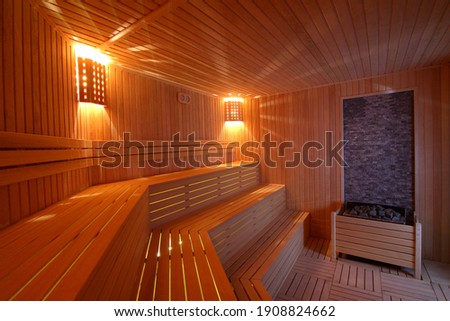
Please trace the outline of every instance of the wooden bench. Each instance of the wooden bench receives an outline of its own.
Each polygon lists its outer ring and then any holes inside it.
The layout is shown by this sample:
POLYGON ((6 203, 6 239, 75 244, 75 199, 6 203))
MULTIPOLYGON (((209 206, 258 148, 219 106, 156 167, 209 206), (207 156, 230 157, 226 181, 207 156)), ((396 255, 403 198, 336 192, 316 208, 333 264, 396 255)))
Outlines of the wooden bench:
MULTIPOLYGON (((253 234, 266 228, 270 230, 270 215, 281 210, 284 214, 284 187, 280 185, 259 185, 259 169, 252 164, 245 166, 234 165, 195 169, 107 184, 93 186, 69 198, 52 205, 0 232, 0 300, 230 300, 240 298, 230 282, 209 232, 217 232, 217 227, 222 226, 231 238, 235 237, 234 244, 249 241, 231 233, 230 226, 238 216, 241 224, 261 214, 261 220, 257 219, 247 226, 253 234), (250 225, 257 225, 256 229, 250 229, 250 225)), ((301 228, 303 222, 298 215, 286 215, 283 226, 276 229, 278 236, 270 238, 261 252, 266 261, 257 256, 251 265, 256 272, 249 279, 257 286, 260 279, 264 286, 270 287, 274 276, 296 245, 289 240, 304 237, 301 228)))
POLYGON ((247 168, 232 164, 228 166, 194 169, 150 177, 94 186, 62 201, 58 202, 11 226, 0 232, 0 300, 43 300, 126 300, 135 299, 140 280, 146 247, 150 233, 149 198, 155 193, 148 190, 159 189, 163 183, 173 191, 175 185, 180 184, 185 189, 193 189, 194 194, 184 193, 189 199, 196 198, 196 203, 187 201, 184 209, 187 213, 193 208, 204 206, 216 200, 205 191, 203 198, 193 185, 215 180, 217 188, 217 199, 226 194, 231 195, 250 184, 255 184, 259 179, 257 168, 249 170, 255 173, 253 181, 248 179, 247 168), (233 188, 230 187, 230 174, 234 179, 233 188))
POLYGON ((239 256, 240 261, 248 265, 253 274, 245 274, 240 280, 248 279, 251 283, 249 287, 259 286, 260 297, 252 296, 250 299, 270 299, 282 284, 290 269, 287 261, 294 263, 303 246, 303 232, 304 222, 308 214, 285 211, 285 190, 283 185, 270 184, 257 186, 225 199, 205 209, 198 210, 186 216, 180 216, 154 228, 148 246, 146 265, 143 271, 142 282, 138 296, 138 300, 224 300, 249 299, 240 294, 240 288, 226 272, 222 264, 224 258, 241 249, 249 248, 247 242, 258 241, 263 237, 262 233, 272 230, 272 225, 278 220, 282 221, 268 239, 259 246, 255 246, 254 242, 249 245, 259 249, 248 256, 239 256), (273 276, 280 273, 280 266, 286 273, 283 278, 273 276), (271 292, 266 292, 265 286, 269 286, 271 292))
POLYGON ((152 227, 156 227, 185 216, 199 209, 218 202, 231 196, 239 194, 243 190, 258 185, 260 180, 259 175, 259 169, 256 165, 256 163, 244 164, 237 163, 225 165, 218 167, 205 168, 155 176, 149 185, 149 210, 151 223, 152 227))
POLYGON ((94 293, 100 297, 115 299, 129 298, 135 291, 139 278, 130 279, 129 275, 139 275, 145 250, 145 244, 149 234, 148 209, 146 193, 147 186, 136 182, 121 182, 91 187, 76 195, 55 204, 0 232, 0 300, 82 300, 91 298, 94 293))
POLYGON ((309 235, 309 214, 305 212, 289 210, 285 208, 284 186, 279 188, 271 204, 263 204, 263 208, 257 208, 247 213, 241 213, 210 231, 211 237, 226 273, 230 280, 239 300, 271 300, 276 297, 279 290, 300 254, 309 235))

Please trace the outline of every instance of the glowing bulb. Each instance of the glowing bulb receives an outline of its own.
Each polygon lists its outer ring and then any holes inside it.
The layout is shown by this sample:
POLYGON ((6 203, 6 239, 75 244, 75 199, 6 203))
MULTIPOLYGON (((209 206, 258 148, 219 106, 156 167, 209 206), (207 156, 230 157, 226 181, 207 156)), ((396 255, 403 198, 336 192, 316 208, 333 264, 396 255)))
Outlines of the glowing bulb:
POLYGON ((228 98, 224 98, 224 102, 243 102, 244 100, 243 98, 239 97, 226 97, 228 98))
POLYGON ((74 49, 77 56, 77 57, 81 57, 91 59, 103 65, 109 64, 110 60, 110 59, 107 55, 103 54, 98 50, 86 45, 81 44, 77 44, 74 49))

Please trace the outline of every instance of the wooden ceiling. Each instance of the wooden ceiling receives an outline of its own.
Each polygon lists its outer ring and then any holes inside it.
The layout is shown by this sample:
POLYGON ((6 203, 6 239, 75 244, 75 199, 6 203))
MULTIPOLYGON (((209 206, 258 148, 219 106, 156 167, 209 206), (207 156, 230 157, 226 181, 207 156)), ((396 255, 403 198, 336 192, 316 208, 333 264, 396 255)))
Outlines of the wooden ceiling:
POLYGON ((213 95, 224 96, 230 93, 253 97, 259 95, 293 92, 301 89, 444 63, 450 61, 450 2, 446 0, 224 0, 88 0, 82 1, 34 0, 39 6, 40 12, 48 17, 69 38, 101 49, 109 53, 115 63, 150 75, 213 95))

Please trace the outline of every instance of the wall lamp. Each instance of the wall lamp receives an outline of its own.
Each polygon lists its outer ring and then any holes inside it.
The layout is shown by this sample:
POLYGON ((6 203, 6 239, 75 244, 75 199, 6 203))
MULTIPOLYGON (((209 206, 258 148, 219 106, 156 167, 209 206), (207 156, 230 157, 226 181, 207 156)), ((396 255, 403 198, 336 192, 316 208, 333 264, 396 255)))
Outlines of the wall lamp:
POLYGON ((93 48, 83 45, 79 45, 75 47, 77 59, 77 75, 78 97, 80 102, 92 103, 102 105, 106 105, 106 64, 110 61, 107 56, 102 54, 93 48))
POLYGON ((242 107, 243 99, 239 97, 229 97, 224 99, 225 113, 225 121, 243 121, 243 116, 242 107))

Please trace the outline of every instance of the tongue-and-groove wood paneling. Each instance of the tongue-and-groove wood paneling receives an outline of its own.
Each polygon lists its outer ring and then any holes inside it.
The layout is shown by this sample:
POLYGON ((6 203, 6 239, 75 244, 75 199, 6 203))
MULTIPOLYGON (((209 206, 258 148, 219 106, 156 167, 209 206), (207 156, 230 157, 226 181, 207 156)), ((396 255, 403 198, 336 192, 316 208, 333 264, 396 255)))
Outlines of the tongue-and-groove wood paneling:
MULTIPOLYGON (((241 130, 233 130, 224 126, 224 114, 218 98, 203 95, 179 86, 165 84, 141 74, 112 65, 108 71, 109 86, 108 91, 109 100, 106 108, 77 103, 75 77, 75 57, 72 41, 62 34, 58 28, 29 1, 4 0, 0 5, 1 24, 0 41, 0 131, 88 140, 123 139, 122 132, 131 132, 131 139, 150 140, 168 140, 178 132, 184 141, 189 133, 195 132, 197 140, 239 140, 241 130), (189 105, 178 104, 177 92, 184 92, 191 95, 192 101, 189 105)), ((97 171, 87 166, 68 171, 61 165, 61 172, 41 177, 0 186, 0 228, 7 226, 57 201, 65 198, 91 185, 102 181, 97 171)), ((118 168, 104 178, 117 180, 141 176, 150 171, 133 169, 129 170, 118 168)), ((0 151, 12 148, 0 145, 0 151)))
MULTIPOLYGON (((4 0, 1 4, 0 14, 2 26, 0 34, 0 111, 0 131, 77 138, 83 124, 78 114, 74 86, 74 56, 71 45, 28 1, 4 0)), ((92 181, 89 168, 79 168, 15 183, 8 185, 0 186, 0 228, 7 226, 57 201, 67 197, 89 186, 92 181)))
MULTIPOLYGON (((423 227, 423 250, 425 258, 450 262, 450 177, 450 110, 449 102, 450 82, 449 64, 420 70, 402 72, 305 90, 289 94, 265 97, 255 101, 259 106, 259 115, 247 122, 259 121, 261 125, 259 138, 268 132, 272 132, 272 138, 278 142, 285 141, 293 141, 296 153, 300 151, 303 144, 313 140, 325 144, 325 131, 332 131, 335 143, 342 139, 342 98, 413 89, 415 106, 415 208, 423 227)), ((288 205, 293 208, 311 212, 311 231, 313 235, 326 238, 330 238, 330 212, 340 206, 343 201, 343 172, 341 167, 335 163, 330 167, 307 168, 303 164, 295 168, 287 168, 262 166, 262 177, 265 182, 287 184, 288 205)), ((324 156, 324 151, 313 151, 309 154, 311 160, 324 156)), ((272 151, 272 158, 281 164, 284 158, 278 157, 272 151)), ((288 151, 286 159, 292 160, 292 150, 288 151)))
POLYGON ((166 84, 155 80, 145 75, 116 66, 111 64, 108 68, 108 99, 106 108, 90 105, 80 105, 79 110, 82 114, 83 124, 79 138, 95 140, 114 139, 122 139, 123 132, 130 132, 134 139, 170 140, 175 133, 180 133, 181 138, 185 139, 189 134, 194 132, 197 139, 226 139, 222 132, 225 119, 223 107, 219 98, 204 95, 194 91, 178 86, 166 84), (178 93, 184 93, 189 95, 191 100, 190 104, 183 104, 178 101, 178 93))
POLYGON ((69 38, 77 37, 81 42, 107 50, 119 62, 152 75, 212 94, 225 95, 229 92, 239 92, 250 97, 263 94, 287 93, 311 87, 352 80, 444 63, 449 61, 449 32, 450 6, 448 0, 277 0, 239 1, 233 0, 219 1, 215 0, 121 1, 117 0, 101 1, 61 1, 33 0, 69 38), (132 32, 116 41, 108 41, 127 28, 132 28, 132 32), (160 7, 166 7, 165 14, 150 16, 143 24, 142 20, 160 7))

